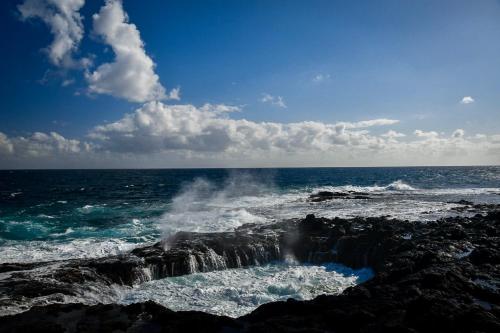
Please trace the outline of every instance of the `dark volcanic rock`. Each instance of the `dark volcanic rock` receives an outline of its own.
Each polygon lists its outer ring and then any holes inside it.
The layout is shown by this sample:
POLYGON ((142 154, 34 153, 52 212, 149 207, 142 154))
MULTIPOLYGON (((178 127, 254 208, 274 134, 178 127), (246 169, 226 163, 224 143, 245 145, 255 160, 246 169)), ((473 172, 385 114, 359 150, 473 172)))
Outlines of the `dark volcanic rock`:
POLYGON ((140 303, 126 306, 116 305, 96 305, 91 307, 80 304, 61 304, 35 308, 24 314, 21 324, 15 316, 2 318, 0 332, 122 332, 126 331, 137 332, 233 332, 241 328, 241 325, 230 318, 211 315, 200 312, 175 312, 153 302, 140 303))
MULTIPOLYGON (((134 250, 122 266, 113 258, 85 261, 83 276, 86 281, 94 279, 94 283, 129 283, 135 279, 119 278, 138 268, 149 270, 152 278, 189 272, 194 269, 203 271, 263 263, 280 257, 284 251, 292 253, 300 260, 312 262, 335 261, 354 267, 370 266, 376 271, 376 277, 362 284, 348 289, 338 296, 320 296, 310 301, 288 301, 265 304, 246 316, 234 319, 195 312, 173 312, 151 302, 129 306, 109 305, 53 305, 33 308, 26 312, 12 316, 0 317, 0 331, 127 331, 132 332, 151 331, 180 332, 192 331, 207 332, 500 332, 500 214, 496 211, 484 216, 450 218, 428 223, 412 223, 382 218, 326 219, 308 215, 303 221, 289 221, 270 226, 246 226, 233 233, 202 234, 180 233, 166 243, 134 250)), ((59 284, 34 287, 22 293, 28 297, 36 289, 54 292, 69 292, 74 289, 64 287, 80 283, 74 263, 66 263, 56 279, 59 284)), ((42 268, 21 267, 17 272, 12 265, 6 268, 19 278, 29 279, 29 274, 42 268)), ((24 284, 12 286, 20 288, 24 284)))
POLYGON ((188 274, 196 272, 204 272, 223 269, 244 267, 263 264, 282 259, 280 234, 268 229, 268 232, 250 233, 242 231, 214 233, 202 233, 180 232, 169 238, 163 243, 158 243, 151 247, 141 248, 133 250, 132 254, 142 258, 146 267, 150 270, 153 279, 188 274))
POLYGON ((259 265, 282 259, 282 250, 289 243, 288 230, 295 228, 296 223, 291 222, 281 228, 279 224, 267 227, 243 229, 232 232, 210 233, 197 233, 181 232, 161 243, 136 249, 129 253, 117 256, 91 259, 77 259, 64 261, 32 264, 0 264, 0 272, 10 275, 0 279, 0 310, 7 311, 20 305, 28 307, 39 304, 59 302, 66 296, 82 297, 98 290, 104 300, 112 301, 115 294, 113 284, 132 286, 149 280, 194 273, 259 265))
POLYGON ((321 202, 334 199, 368 199, 370 198, 368 193, 351 191, 345 192, 318 191, 320 192, 312 194, 308 197, 311 202, 321 202))

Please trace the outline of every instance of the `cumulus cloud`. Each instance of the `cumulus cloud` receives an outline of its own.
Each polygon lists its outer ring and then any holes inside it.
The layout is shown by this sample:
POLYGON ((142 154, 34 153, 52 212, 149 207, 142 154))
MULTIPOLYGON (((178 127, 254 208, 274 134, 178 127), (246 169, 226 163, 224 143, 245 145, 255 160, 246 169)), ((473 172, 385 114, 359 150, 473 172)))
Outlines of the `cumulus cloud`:
POLYGON ((467 137, 462 129, 457 129, 448 137, 440 136, 437 132, 416 130, 415 135, 419 138, 412 140, 398 141, 406 135, 392 130, 380 135, 371 134, 369 129, 374 126, 384 126, 396 124, 398 120, 378 119, 349 123, 350 122, 327 123, 307 121, 293 123, 255 122, 243 119, 233 119, 229 117, 230 113, 238 110, 231 106, 207 104, 201 107, 190 105, 167 105, 160 102, 149 102, 116 122, 96 127, 90 132, 89 136, 100 150, 120 154, 131 154, 135 156, 176 156, 180 152, 184 152, 187 160, 199 159, 197 163, 204 165, 209 161, 213 161, 213 165, 223 166, 230 162, 232 166, 261 165, 322 165, 328 161, 329 165, 354 165, 421 164, 469 164, 474 161, 490 163, 500 160, 491 153, 500 148, 500 138, 496 143, 495 136, 467 137))
POLYGON ((288 124, 268 122, 255 122, 242 119, 231 119, 224 114, 240 110, 233 106, 207 104, 200 108, 190 105, 167 105, 160 102, 149 102, 134 112, 113 123, 95 127, 89 137, 100 141, 102 149, 123 152, 127 151, 140 154, 176 150, 185 150, 201 152, 218 152, 241 153, 254 152, 258 150, 296 152, 314 150, 320 151, 333 150, 338 146, 375 146, 380 143, 379 138, 370 136, 366 130, 355 129, 396 123, 396 121, 383 119, 356 123, 345 123, 327 124, 319 122, 301 122, 288 124))
POLYGON ((452 133, 452 137, 457 139, 462 138, 464 137, 465 131, 462 129, 457 129, 452 133))
POLYGON ((437 132, 433 131, 428 131, 428 132, 420 130, 419 131, 418 129, 414 131, 414 133, 417 137, 430 139, 435 138, 436 138, 440 135, 437 132))
POLYGON ((213 161, 214 165, 222 166, 233 161, 233 166, 262 165, 291 165, 322 165, 327 158, 331 165, 343 165, 432 164, 469 164, 473 161, 481 161, 489 163, 500 160, 491 153, 500 148, 500 138, 497 143, 494 136, 466 137, 463 129, 457 129, 449 136, 442 136, 436 132, 418 130, 414 132, 417 138, 398 141, 406 135, 392 130, 380 135, 371 134, 370 129, 374 126, 384 126, 396 124, 398 120, 378 119, 355 122, 326 123, 309 121, 292 123, 256 122, 243 119, 231 119, 230 113, 239 110, 233 106, 204 104, 201 108, 190 105, 169 105, 159 102, 149 102, 116 122, 95 127, 88 136, 100 151, 115 154, 129 154, 146 158, 153 156, 177 156, 183 152, 187 160, 198 159, 198 163, 205 166, 208 161, 213 161))
POLYGON ((235 110, 232 106, 206 104, 200 108, 190 105, 167 105, 160 102, 150 102, 115 122, 94 127, 90 132, 86 142, 66 138, 55 132, 13 137, 0 133, 0 167, 13 167, 40 166, 41 161, 51 161, 49 167, 64 167, 67 160, 71 158, 75 166, 110 167, 223 166, 284 166, 385 165, 489 164, 499 163, 500 135, 474 135, 467 138, 463 129, 457 129, 449 136, 417 130, 418 138, 398 141, 404 134, 392 130, 380 135, 371 134, 368 129, 347 128, 345 123, 298 122, 294 123, 255 122, 242 119, 232 119, 228 116, 235 110))
POLYGON ((78 11, 83 7, 85 0, 26 0, 17 7, 23 20, 34 18, 39 18, 49 27, 54 39, 48 47, 46 51, 50 60, 54 65, 65 68, 87 67, 91 61, 86 58, 75 60, 72 55, 78 48, 84 32, 82 21, 82 17, 78 11))
POLYGON ((168 99, 173 100, 180 100, 181 98, 181 94, 180 87, 176 87, 178 88, 174 88, 169 92, 168 97, 168 99))
POLYGON ((54 156, 64 154, 76 154, 84 152, 88 152, 92 149, 91 144, 73 139, 68 139, 55 132, 46 133, 40 132, 36 132, 29 136, 18 136, 9 138, 5 134, 0 132, 0 156, 12 155, 18 157, 31 157, 54 156))
POLYGON ((462 98, 460 102, 462 104, 470 104, 475 102, 474 98, 473 98, 470 96, 466 96, 462 98))
POLYGON ((111 46, 115 55, 114 62, 101 64, 95 71, 86 74, 90 92, 100 94, 107 94, 134 102, 143 102, 170 98, 179 99, 179 87, 167 94, 154 70, 156 65, 146 53, 139 31, 135 25, 129 22, 128 14, 123 10, 122 0, 106 0, 105 4, 98 13, 93 15, 93 33, 102 38, 103 42, 111 46))
POLYGON ((282 96, 274 96, 267 93, 263 93, 261 99, 260 97, 260 102, 264 103, 268 103, 272 105, 276 106, 280 108, 287 108, 287 107, 282 96))
POLYGON ((9 154, 13 153, 13 145, 11 141, 9 139, 4 133, 0 132, 0 155, 3 154, 9 154))

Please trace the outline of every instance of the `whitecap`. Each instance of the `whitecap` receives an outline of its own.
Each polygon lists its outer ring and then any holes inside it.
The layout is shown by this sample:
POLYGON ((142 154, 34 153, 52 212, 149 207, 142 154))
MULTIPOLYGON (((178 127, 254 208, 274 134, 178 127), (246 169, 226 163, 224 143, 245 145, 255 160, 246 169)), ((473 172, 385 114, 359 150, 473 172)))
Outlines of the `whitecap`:
POLYGON ((105 209, 106 204, 96 205, 94 205, 88 204, 76 209, 82 213, 89 213, 105 209))
POLYGON ((386 190, 403 191, 413 191, 416 189, 411 186, 405 183, 401 180, 396 180, 398 181, 393 182, 385 187, 386 190))
POLYGON ((58 237, 67 235, 72 233, 75 231, 71 228, 67 228, 64 232, 60 233, 53 233, 49 236, 54 237, 58 237))
POLYGON ((55 217, 55 216, 43 214, 39 214, 38 217, 43 218, 50 219, 54 219, 55 217))

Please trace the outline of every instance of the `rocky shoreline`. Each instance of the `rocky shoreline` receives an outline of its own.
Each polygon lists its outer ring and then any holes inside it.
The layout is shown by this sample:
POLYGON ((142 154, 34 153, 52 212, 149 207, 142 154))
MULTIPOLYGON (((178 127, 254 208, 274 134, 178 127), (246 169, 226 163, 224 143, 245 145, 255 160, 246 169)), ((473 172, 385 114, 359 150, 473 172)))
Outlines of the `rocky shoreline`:
POLYGON ((475 207, 490 212, 469 217, 454 217, 426 223, 419 223, 381 218, 326 219, 308 215, 304 220, 289 220, 266 226, 246 225, 233 232, 209 233, 179 233, 164 242, 137 249, 124 255, 97 259, 77 259, 60 262, 24 264, 1 264, 0 307, 3 311, 25 304, 28 311, 0 317, 0 332, 42 331, 47 332, 93 332, 97 331, 164 332, 290 332, 500 332, 500 217, 499 206, 475 207), (250 314, 236 319, 197 312, 175 312, 152 302, 127 305, 44 304, 98 292, 105 301, 107 292, 112 300, 112 285, 131 285, 163 277, 264 264, 281 259, 290 254, 302 262, 338 262, 353 268, 370 267, 377 273, 373 279, 344 291, 340 296, 324 295, 309 301, 290 300, 262 305, 250 314))

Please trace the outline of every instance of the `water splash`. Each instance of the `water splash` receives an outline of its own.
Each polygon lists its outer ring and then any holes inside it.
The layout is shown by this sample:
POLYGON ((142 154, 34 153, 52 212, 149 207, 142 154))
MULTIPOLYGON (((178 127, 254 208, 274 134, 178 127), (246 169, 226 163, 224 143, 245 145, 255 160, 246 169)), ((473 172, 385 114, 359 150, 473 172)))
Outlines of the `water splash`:
POLYGON ((273 183, 264 183, 257 180, 248 173, 233 172, 229 178, 220 186, 204 178, 197 178, 193 182, 185 184, 177 195, 173 198, 169 209, 161 218, 165 235, 167 236, 179 231, 213 232, 231 230, 247 223, 260 223, 267 222, 267 218, 249 211, 245 205, 235 206, 234 202, 250 202, 260 197, 266 197, 273 194, 273 183))

